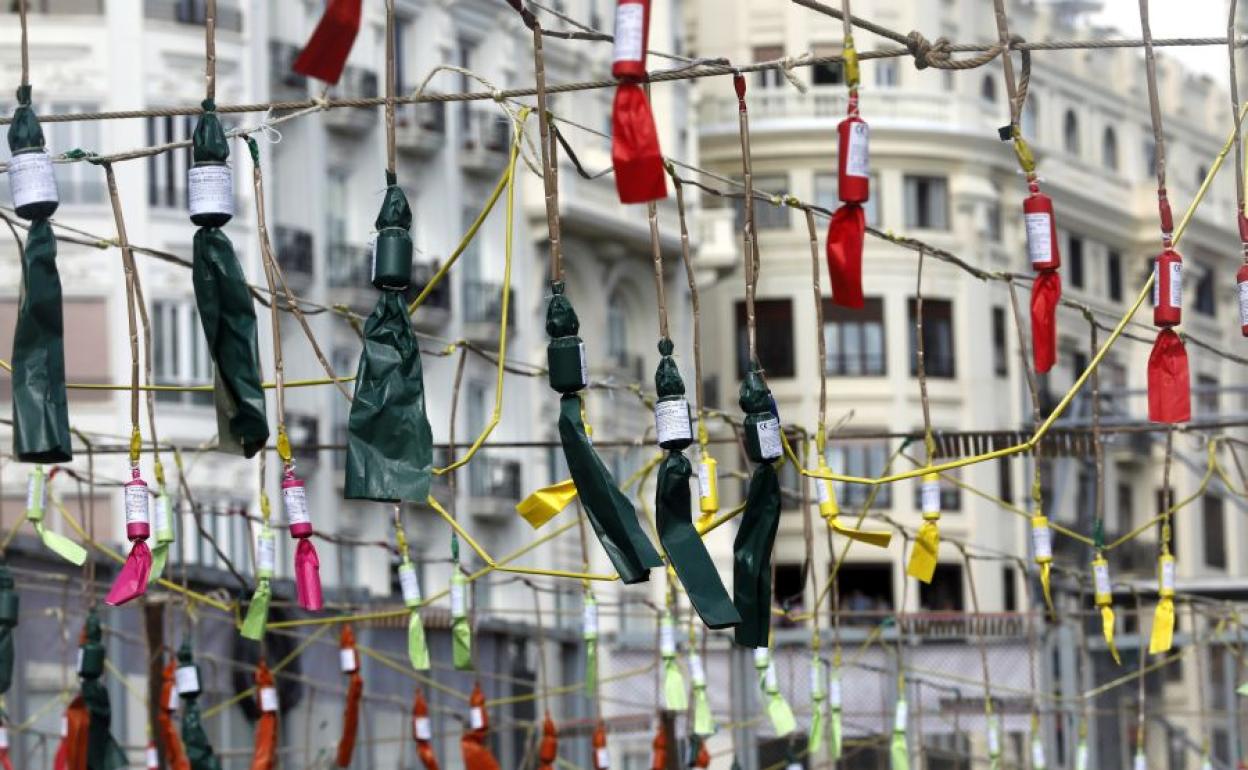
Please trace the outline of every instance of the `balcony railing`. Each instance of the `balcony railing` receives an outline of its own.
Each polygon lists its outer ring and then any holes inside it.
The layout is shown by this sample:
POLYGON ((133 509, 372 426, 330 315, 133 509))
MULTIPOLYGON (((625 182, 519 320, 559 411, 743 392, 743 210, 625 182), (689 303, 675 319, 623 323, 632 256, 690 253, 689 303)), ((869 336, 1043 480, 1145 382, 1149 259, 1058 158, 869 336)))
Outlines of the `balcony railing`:
MULTIPOLYGON (((440 262, 419 262, 414 264, 413 268, 410 293, 413 298, 421 292, 440 268, 440 262)), ((422 307, 439 309, 446 311, 451 308, 451 287, 449 275, 444 277, 423 302, 422 307)))
POLYGON ((276 99, 296 99, 306 96, 307 77, 293 71, 293 63, 301 50, 295 45, 274 40, 269 42, 270 90, 271 96, 276 99))
POLYGON ((466 171, 482 173, 490 172, 500 168, 505 163, 510 143, 510 123, 505 116, 484 110, 468 108, 464 112, 464 127, 462 148, 460 158, 466 171))
POLYGON ((500 499, 510 503, 519 501, 522 493, 522 466, 519 461, 495 458, 486 456, 477 458, 468 465, 469 485, 469 492, 472 497, 500 499))
POLYGON ((310 231, 282 225, 277 225, 274 229, 274 244, 277 262, 284 274, 289 277, 293 275, 310 276, 314 270, 313 236, 310 231))
MULTIPOLYGON (((27 0, 27 14, 70 15, 91 15, 103 13, 104 8, 104 0, 27 0)), ((11 13, 17 13, 19 0, 5 0, 0 6, 0 12, 11 13)))
MULTIPOLYGON (((144 8, 145 18, 198 26, 203 26, 206 16, 207 0, 145 0, 144 8)), ((243 19, 241 9, 237 4, 223 0, 217 3, 216 20, 216 27, 218 31, 241 32, 243 27, 243 19)))
POLYGON ((432 154, 444 145, 446 137, 446 104, 442 102, 424 102, 396 107, 396 143, 399 150, 419 154, 432 154))
MULTIPOLYGON (((501 283, 486 281, 466 281, 463 286, 463 322, 473 324, 490 323, 497 324, 501 317, 501 283)), ((514 290, 509 290, 508 317, 508 324, 514 323, 514 290)))
MULTIPOLYGON (((331 98, 340 99, 375 98, 379 94, 377 72, 349 65, 344 70, 338 84, 329 89, 331 98)), ((371 128, 377 119, 377 110, 341 107, 327 111, 325 115, 326 125, 332 129, 347 133, 361 133, 371 128)))
POLYGON ((366 288, 371 286, 371 265, 368 247, 347 243, 331 243, 327 249, 327 282, 331 288, 366 288))

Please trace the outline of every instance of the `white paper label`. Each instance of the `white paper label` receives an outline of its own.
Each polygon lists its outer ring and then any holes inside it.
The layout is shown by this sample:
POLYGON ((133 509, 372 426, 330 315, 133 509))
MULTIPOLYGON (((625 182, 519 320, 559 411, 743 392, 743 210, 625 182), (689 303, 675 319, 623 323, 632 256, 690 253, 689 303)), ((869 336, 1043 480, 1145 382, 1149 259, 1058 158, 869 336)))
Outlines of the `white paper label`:
POLYGON ((376 267, 377 245, 379 236, 379 232, 374 232, 369 235, 368 248, 370 256, 370 281, 376 281, 376 267))
POLYGON ((894 731, 903 732, 907 729, 908 715, 908 703, 904 700, 899 700, 896 705, 894 727, 894 731))
POLYGON ((414 565, 408 564, 404 564, 399 567, 398 573, 400 585, 403 598, 405 604, 413 604, 421 602, 422 596, 417 573, 414 565))
POLYGON ((39 471, 32 471, 28 478, 28 484, 26 506, 26 511, 43 511, 46 507, 46 478, 43 472, 39 471))
POLYGON ((467 611, 465 585, 453 579, 450 586, 450 595, 451 613, 454 618, 461 618, 466 617, 467 611))
POLYGON ((308 511, 305 486, 299 485, 283 487, 283 499, 289 525, 310 524, 310 519, 308 511))
POLYGON ((351 648, 340 648, 340 670, 344 673, 354 673, 358 668, 358 660, 355 649, 351 648))
POLYGON ((485 717, 484 712, 481 707, 473 707, 470 712, 470 721, 471 729, 476 730, 483 729, 485 725, 485 717))
POLYGON ((414 734, 416 739, 422 741, 428 741, 432 739, 431 720, 425 716, 419 716, 414 718, 413 723, 414 734))
POLYGON ((692 683, 697 686, 706 686, 706 675, 703 661, 699 653, 690 653, 688 664, 689 662, 690 675, 692 683))
POLYGON ((176 711, 180 704, 180 699, 178 689, 176 686, 176 676, 175 678, 175 687, 170 688, 170 692, 167 703, 165 705, 167 711, 176 711))
POLYGON ((644 56, 643 46, 644 28, 644 5, 639 2, 618 3, 616 14, 613 61, 642 61, 644 56))
POLYGON ((940 513, 941 509, 941 490, 939 481, 927 481, 921 483, 921 508, 923 513, 940 513))
POLYGON ((275 544, 275 538, 271 535, 262 534, 257 538, 256 548, 257 572, 270 576, 274 573, 276 561, 275 544))
POLYGON ((780 434, 780 422, 778 418, 772 417, 757 423, 757 431, 761 455, 766 460, 778 459, 782 453, 782 446, 780 434))
POLYGON ((231 169, 225 165, 202 165, 191 168, 188 173, 188 205, 191 216, 203 214, 224 214, 234 216, 234 201, 231 169))
POLYGON ((1238 295, 1239 313, 1241 321, 1241 326, 1248 326, 1248 281, 1238 283, 1238 295))
POLYGON ((830 501, 831 497, 830 492, 830 481, 826 479, 814 478, 817 503, 821 505, 825 504, 830 501))
POLYGON ((675 630, 671 621, 663 620, 660 626, 660 651, 662 656, 673 656, 676 652, 675 630))
POLYGON ((1160 579, 1162 590, 1174 591, 1176 584, 1176 562, 1170 559, 1161 561, 1160 579))
POLYGON ((1201 770, 1212 770, 1212 762, 1207 758, 1202 761, 1201 770))
POLYGON ((157 495, 155 503, 155 524, 158 532, 172 532, 173 527, 170 515, 170 502, 168 496, 164 494, 157 495))
POLYGON ((823 674, 822 667, 816 663, 811 666, 809 670, 810 678, 810 690, 812 697, 823 694, 823 674))
POLYGON ((1033 265, 1049 263, 1052 259, 1052 234, 1051 215, 1047 212, 1025 213, 1025 224, 1028 253, 1030 260, 1033 265))
POLYGON ((587 636, 596 636, 599 629, 599 624, 598 607, 596 602, 586 602, 583 607, 583 633, 587 636))
POLYGON ((184 695, 190 693, 197 693, 200 689, 198 670, 195 665, 177 667, 175 674, 175 680, 176 688, 179 694, 184 695))
POLYGON ((1052 531, 1046 524, 1045 526, 1033 526, 1032 531, 1032 541, 1035 559, 1039 560, 1052 559, 1052 531))
POLYGON ((1001 753, 1000 741, 999 724, 997 718, 994 716, 989 718, 987 725, 987 736, 988 752, 991 758, 997 756, 1001 753))
POLYGON ((1088 770, 1088 764, 1089 752, 1087 744, 1081 741, 1077 747, 1076 755, 1075 770, 1088 770))
POLYGON ((657 437, 660 445, 672 441, 692 441, 692 429, 688 402, 684 398, 670 400, 661 400, 656 402, 654 411, 657 437))
POLYGON ((1046 766, 1046 759, 1044 745, 1038 738, 1032 740, 1032 760, 1034 770, 1043 770, 1046 766))
POLYGON ((83 665, 84 657, 84 649, 80 646, 77 651, 76 669, 75 670, 81 673, 83 665))
POLYGON ((701 498, 710 498, 712 491, 712 480, 710 466, 705 462, 701 462, 698 469, 699 493, 701 498))
POLYGON ((764 678, 766 691, 770 692, 778 690, 778 678, 774 662, 770 662, 766 668, 764 678))
POLYGON ((1095 594, 1112 595, 1112 587, 1109 574, 1108 564, 1094 564, 1093 569, 1095 590, 1095 594))
POLYGON ((56 182, 51 157, 45 150, 14 154, 9 161, 8 173, 12 199, 15 208, 20 208, 34 203, 55 202, 59 200, 56 182))
POLYGON ((842 685, 839 674, 834 673, 829 682, 829 705, 833 708, 840 708, 843 702, 842 685))
POLYGON ((1147 763, 1146 754, 1142 752, 1138 752, 1134 754, 1133 761, 1133 770, 1147 770, 1147 763))
POLYGON ((765 647, 761 647, 753 649, 754 664, 756 668, 763 668, 767 666, 769 662, 769 650, 765 647))
POLYGON ((798 762, 793 762, 788 765, 787 770, 804 770, 803 765, 798 762))
MULTIPOLYGON (((157 749, 153 746, 148 746, 146 750, 146 767, 150 770, 158 770, 159 766, 159 757, 157 749)), ((7 748, 7 739, 4 744, 7 748)))
POLYGON ((68 717, 63 715, 61 721, 60 736, 63 738, 68 735, 68 717))
MULTIPOLYGON (((1182 308, 1182 263, 1172 261, 1169 265, 1169 282, 1168 305, 1173 308, 1182 308)), ((1158 272, 1158 264, 1154 262, 1153 306, 1160 304, 1160 276, 1158 272)))
POLYGON ((610 757, 608 749, 605 747, 601 747, 596 750, 595 754, 597 767, 606 770, 610 765, 610 757))
POLYGON ((588 384, 589 380, 589 370, 585 346, 583 342, 578 345, 578 350, 580 370, 580 382, 588 384))
POLYGON ((7 726, 0 726, 0 748, 6 749, 9 748, 9 736, 7 726))
POLYGON ((855 121, 849 125, 845 170, 847 176, 865 177, 869 176, 869 126, 865 122, 855 121))
POLYGON ((278 695, 275 687, 262 687, 259 693, 261 710, 268 713, 277 712, 279 707, 278 695))
POLYGON ((149 498, 146 485, 136 485, 125 486, 125 502, 126 524, 141 523, 146 524, 150 523, 149 512, 149 498))

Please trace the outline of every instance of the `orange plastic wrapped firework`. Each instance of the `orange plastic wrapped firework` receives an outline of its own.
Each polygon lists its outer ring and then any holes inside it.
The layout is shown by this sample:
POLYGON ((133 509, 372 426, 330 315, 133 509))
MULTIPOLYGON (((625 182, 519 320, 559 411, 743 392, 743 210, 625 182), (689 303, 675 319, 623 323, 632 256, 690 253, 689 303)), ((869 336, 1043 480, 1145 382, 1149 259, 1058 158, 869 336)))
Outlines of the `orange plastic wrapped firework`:
POLYGON ((461 739, 461 748, 465 770, 500 770, 499 764, 486 743, 488 732, 488 714, 485 707, 485 698, 479 683, 475 683, 470 699, 470 722, 461 739))
POLYGON ((439 765, 431 743, 432 733, 428 706, 422 690, 417 689, 412 710, 412 726, 413 736, 417 745, 417 750, 422 763, 426 770, 439 770, 439 765))
POLYGON ((159 708, 157 717, 159 738, 164 754, 166 764, 169 770, 190 770, 189 762, 183 749, 181 740, 175 728, 172 714, 176 710, 178 697, 175 682, 175 661, 172 657, 163 669, 159 708))
POLYGON ((651 770, 665 770, 667 765, 667 737, 663 725, 662 720, 659 720, 655 737, 652 743, 652 747, 653 751, 652 756, 651 770))
POLYGON ((83 698, 80 694, 74 698, 67 710, 67 726, 66 735, 64 739, 66 770, 87 770, 88 743, 90 724, 90 714, 83 698))
POLYGON ((558 748, 558 739, 556 727, 548 711, 544 717, 543 730, 543 737, 540 745, 539 754, 540 765, 537 770, 553 770, 558 748))
POLYGON ((360 705, 362 698, 363 681, 359 673, 358 656, 355 645, 355 639, 351 626, 344 624, 340 639, 340 653, 341 667, 349 676, 349 681, 343 720, 342 733, 337 747, 336 766, 340 768, 349 767, 355 746, 359 720, 360 705))
POLYGON ((608 770, 610 762, 609 753, 607 747, 607 738, 605 725, 600 719, 595 728, 592 738, 593 755, 592 758, 594 770, 608 770))
POLYGON ((256 723, 252 761, 250 766, 251 770, 273 770, 276 765, 278 705, 274 678, 263 658, 257 666, 255 680, 257 703, 260 710, 260 716, 256 723))

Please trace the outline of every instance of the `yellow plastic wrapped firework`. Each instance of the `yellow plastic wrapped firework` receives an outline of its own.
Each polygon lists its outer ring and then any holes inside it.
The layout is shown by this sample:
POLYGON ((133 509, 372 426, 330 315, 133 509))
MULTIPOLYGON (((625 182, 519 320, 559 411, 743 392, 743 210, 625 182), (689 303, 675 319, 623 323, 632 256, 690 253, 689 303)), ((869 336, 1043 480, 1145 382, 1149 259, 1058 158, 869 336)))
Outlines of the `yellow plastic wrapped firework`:
POLYGON ((1176 573, 1175 559, 1170 553, 1163 553, 1158 559, 1159 600, 1155 609, 1153 627, 1150 635, 1149 654, 1157 654, 1168 652, 1172 647, 1175 618, 1174 604, 1176 573))
POLYGON ((1051 573, 1053 557, 1052 542, 1052 531, 1046 516, 1042 514, 1031 517, 1031 531, 1034 559, 1040 569, 1040 577, 1046 606, 1051 614, 1054 610, 1051 595, 1051 573))
POLYGON ((924 474, 921 483, 921 494, 923 522, 918 531, 907 568, 907 574, 925 583, 931 583, 936 564, 940 539, 938 524, 941 513, 939 475, 933 472, 924 474))
POLYGON ((1112 585, 1109 572, 1108 563, 1104 557, 1098 555, 1092 563, 1094 582, 1094 600, 1096 605, 1100 610, 1103 634, 1110 652, 1116 663, 1121 666, 1121 658, 1114 642, 1115 628, 1115 614, 1112 607, 1113 598, 1112 585))

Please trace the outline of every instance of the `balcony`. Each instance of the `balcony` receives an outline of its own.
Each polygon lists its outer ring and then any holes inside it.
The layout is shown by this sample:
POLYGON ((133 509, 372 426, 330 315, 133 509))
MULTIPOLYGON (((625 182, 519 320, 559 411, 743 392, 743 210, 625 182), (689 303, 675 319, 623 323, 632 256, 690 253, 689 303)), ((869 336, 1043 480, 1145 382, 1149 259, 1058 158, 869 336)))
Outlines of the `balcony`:
MULTIPOLYGON (((371 279, 371 256, 368 247, 347 243, 331 243, 327 250, 327 283, 330 289, 343 290, 343 298, 352 310, 365 314, 370 313, 375 305, 379 291, 373 287, 371 279)), ((449 282, 444 279, 425 301, 413 321, 414 326, 425 331, 441 328, 449 319, 451 303, 449 282)), ((415 298, 440 267, 437 262, 418 262, 413 263, 411 282, 404 295, 408 303, 415 298)))
POLYGON ((646 365, 644 356, 626 351, 609 352, 606 366, 612 375, 626 382, 645 382, 648 378, 645 372, 646 365))
MULTIPOLYGON (((27 14, 32 15, 36 14, 57 15, 97 15, 102 13, 104 9, 104 0, 27 0, 27 14)), ((16 13, 17 9, 17 2, 6 3, 0 11, 16 13)))
MULTIPOLYGON (((465 281, 462 288, 464 337, 471 341, 486 344, 497 342, 502 315, 501 311, 502 289, 501 283, 489 281, 465 281)), ((514 331, 514 290, 509 290, 508 314, 507 319, 510 330, 514 331)))
MULTIPOLYGON (((329 99, 359 99, 374 98, 378 96, 378 77, 374 71, 348 65, 344 70, 339 82, 329 90, 329 99)), ((370 130, 377 121, 377 108, 366 108, 340 107, 326 111, 325 116, 326 126, 332 131, 346 135, 358 136, 370 130)))
POLYGON ((698 236, 699 244, 694 263, 696 268, 710 270, 720 273, 731 271, 738 262, 741 246, 741 233, 735 226, 735 210, 727 206, 718 208, 705 208, 697 219, 699 229, 698 236))
POLYGON ((276 101, 291 101, 302 100, 307 97, 307 77, 293 71, 293 64, 301 50, 297 46, 272 39, 269 44, 270 98, 276 101))
MULTIPOLYGON (((448 275, 433 289, 412 318, 413 325, 421 331, 432 332, 442 329, 450 319, 451 304, 451 283, 448 275)), ((409 301, 419 294, 441 267, 440 262, 432 261, 430 262, 416 262, 413 267, 411 286, 408 293, 409 301)))
POLYGON ((281 270, 291 291, 298 293, 305 290, 311 285, 314 272, 314 239, 310 231, 278 224, 274 229, 274 247, 277 263, 281 270))
POLYGON ((294 457, 302 465, 316 463, 318 452, 310 448, 319 444, 319 420, 316 415, 290 412, 286 416, 286 425, 294 457))
POLYGON ((423 157, 432 155, 444 146, 446 137, 446 104, 442 102, 424 102, 413 104, 396 106, 396 128, 395 133, 396 147, 400 152, 423 157))
MULTIPOLYGON (((147 19, 190 25, 202 28, 205 23, 207 0, 144 0, 144 14, 147 19)), ((240 33, 243 28, 243 19, 241 9, 237 3, 220 0, 217 5, 216 20, 216 30, 240 33)), ((48 5, 91 5, 92 3, 49 2, 48 5)))
POLYGON ((510 122, 505 116, 489 110, 468 108, 464 113, 466 123, 460 157, 462 167, 467 173, 480 174, 490 174, 500 172, 506 164, 510 143, 510 122))
POLYGON ((518 461, 491 457, 487 455, 478 455, 467 467, 468 472, 469 504, 472 513, 479 516, 488 517, 514 516, 514 507, 522 495, 522 464, 518 461))

